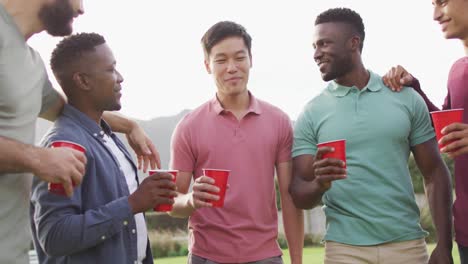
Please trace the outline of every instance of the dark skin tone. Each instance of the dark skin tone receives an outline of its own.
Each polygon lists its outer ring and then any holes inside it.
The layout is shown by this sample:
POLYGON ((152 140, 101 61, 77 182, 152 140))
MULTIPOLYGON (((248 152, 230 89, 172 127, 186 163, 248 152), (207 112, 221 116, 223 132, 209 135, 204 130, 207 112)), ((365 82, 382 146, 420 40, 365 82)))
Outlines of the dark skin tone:
MULTIPOLYGON (((116 68, 116 62, 111 50, 106 44, 95 46, 95 51, 89 52, 83 55, 82 58, 73 65, 73 83, 69 86, 64 86, 64 90, 69 98, 69 104, 73 106, 85 114, 99 125, 104 111, 112 111, 119 110, 121 106, 120 101, 123 78, 116 68)), ((160 204, 174 204, 174 198, 168 198, 177 196, 176 189, 176 185, 172 180, 174 176, 166 172, 157 172, 143 180, 136 190, 128 198, 129 203, 133 213, 135 214, 149 210, 160 204)))
MULTIPOLYGON (((441 158, 435 138, 411 148, 416 162, 424 178, 425 189, 434 223, 437 231, 438 243, 430 257, 429 264, 442 264, 453 263, 451 254, 452 244, 452 217, 451 206, 452 202, 451 181, 448 169, 441 158)), ((355 86, 361 89, 367 84, 369 74, 362 63, 359 47, 360 38, 352 35, 342 23, 325 23, 316 26, 314 46, 316 50, 314 57, 320 68, 323 78, 329 77, 334 70, 333 65, 347 51, 352 64, 347 72, 338 76, 332 76, 337 83, 348 86, 355 86), (342 36, 351 36, 343 39, 342 36)), ((298 208, 309 209, 319 204, 324 193, 332 187, 335 180, 346 180, 347 176, 344 164, 341 160, 329 158, 322 160, 322 155, 333 150, 328 147, 318 149, 315 155, 301 155, 293 159, 293 179, 289 189, 295 204, 298 208)))

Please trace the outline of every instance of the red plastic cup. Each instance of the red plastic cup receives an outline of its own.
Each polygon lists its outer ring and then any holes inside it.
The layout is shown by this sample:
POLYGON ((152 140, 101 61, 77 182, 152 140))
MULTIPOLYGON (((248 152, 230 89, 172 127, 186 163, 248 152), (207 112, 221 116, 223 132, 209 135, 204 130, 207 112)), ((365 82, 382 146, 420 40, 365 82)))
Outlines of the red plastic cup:
MULTIPOLYGON (((463 119, 463 113, 464 109, 454 109, 450 110, 436 111, 430 113, 432 117, 434 127, 436 134, 437 141, 438 141, 444 136, 441 131, 442 131, 442 129, 449 125, 453 123, 461 123, 463 119)), ((451 143, 452 142, 449 142, 445 144, 439 144, 439 149, 441 149, 447 145, 451 143)))
MULTIPOLYGON (((81 145, 73 142, 61 140, 59 141, 55 141, 51 143, 51 148, 66 147, 85 153, 86 149, 81 145)), ((48 188, 49 192, 64 196, 66 195, 65 190, 62 183, 49 183, 48 188)), ((73 187, 75 187, 76 186, 74 182, 72 182, 73 187)))
MULTIPOLYGON (((173 205, 171 204, 160 204, 153 208, 154 211, 161 212, 167 212, 172 211, 173 207, 173 205)), ((178 170, 149 170, 149 174, 150 176, 158 172, 163 172, 172 174, 174 177, 172 181, 175 183, 178 172, 178 170)), ((171 198, 173 198, 172 196, 171 198)))
POLYGON ((319 143, 317 146, 318 148, 325 147, 330 147, 334 148, 334 151, 332 152, 325 153, 322 158, 324 159, 327 158, 334 158, 342 160, 345 164, 344 168, 346 168, 346 140, 343 139, 339 140, 331 141, 319 143))
POLYGON ((214 179, 215 181, 214 185, 218 187, 221 190, 217 193, 211 193, 219 196, 219 200, 213 201, 211 201, 213 207, 223 207, 227 184, 228 178, 230 174, 230 170, 216 169, 203 169, 203 173, 204 175, 214 179))

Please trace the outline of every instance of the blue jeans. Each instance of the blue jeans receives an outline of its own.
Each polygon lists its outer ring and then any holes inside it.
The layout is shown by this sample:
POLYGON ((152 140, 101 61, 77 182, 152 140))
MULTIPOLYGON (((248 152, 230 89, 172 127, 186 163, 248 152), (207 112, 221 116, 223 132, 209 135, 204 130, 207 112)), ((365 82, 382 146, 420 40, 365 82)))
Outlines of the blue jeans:
POLYGON ((458 245, 460 259, 460 263, 463 264, 468 264, 468 247, 463 246, 459 244, 458 245))

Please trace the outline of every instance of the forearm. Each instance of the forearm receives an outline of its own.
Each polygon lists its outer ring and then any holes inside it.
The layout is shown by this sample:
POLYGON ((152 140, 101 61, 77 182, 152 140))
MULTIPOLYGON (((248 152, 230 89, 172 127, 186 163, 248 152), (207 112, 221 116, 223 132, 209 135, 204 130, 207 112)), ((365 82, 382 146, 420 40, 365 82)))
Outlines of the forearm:
POLYGON ((304 239, 304 223, 303 210, 299 209, 295 207, 291 197, 287 191, 285 193, 281 193, 281 198, 283 223, 285 235, 287 240, 291 261, 292 264, 301 264, 302 262, 303 245, 304 239))
POLYGON ((451 250, 452 244, 452 200, 451 181, 449 172, 444 163, 432 171, 431 180, 425 179, 425 189, 431 213, 436 230, 439 245, 449 247, 451 250))
POLYGON ((182 194, 184 193, 178 193, 178 196, 174 199, 175 201, 173 205, 173 209, 169 214, 170 216, 178 218, 186 218, 192 215, 192 214, 195 210, 192 199, 192 193, 182 194))
POLYGON ((11 139, 0 136, 0 149, 1 153, 0 158, 0 173, 10 173, 33 172, 39 162, 40 148, 36 147, 32 145, 25 144, 11 139))
POLYGON ((112 112, 104 112, 102 117, 111 127, 113 131, 125 134, 128 134, 137 124, 136 122, 122 115, 112 112))
MULTIPOLYGON (((44 250, 48 255, 55 256, 61 256, 74 254, 93 247, 105 242, 116 234, 122 231, 126 222, 128 224, 133 215, 128 204, 127 197, 122 197, 94 210, 88 210, 83 214, 77 215, 68 213, 52 214, 45 214, 35 219, 36 222, 39 241, 44 250)), ((51 203, 50 209, 53 210, 51 203)))
POLYGON ((301 177, 297 176, 293 178, 293 180, 289 189, 292 199, 294 203, 297 208, 306 209, 310 209, 320 204, 324 192, 315 181, 304 181, 301 177))

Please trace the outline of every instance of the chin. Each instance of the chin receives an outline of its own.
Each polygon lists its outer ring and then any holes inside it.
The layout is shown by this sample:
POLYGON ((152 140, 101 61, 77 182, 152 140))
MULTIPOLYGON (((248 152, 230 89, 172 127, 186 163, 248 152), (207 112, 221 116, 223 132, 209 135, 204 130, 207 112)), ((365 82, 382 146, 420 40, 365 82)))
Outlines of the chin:
POLYGON ((322 75, 322 79, 327 82, 333 80, 334 78, 333 76, 327 73, 323 74, 322 75))
POLYGON ((65 26, 67 27, 58 28, 54 28, 46 29, 46 32, 52 36, 57 37, 61 37, 70 35, 73 32, 73 28, 70 26, 65 26))

